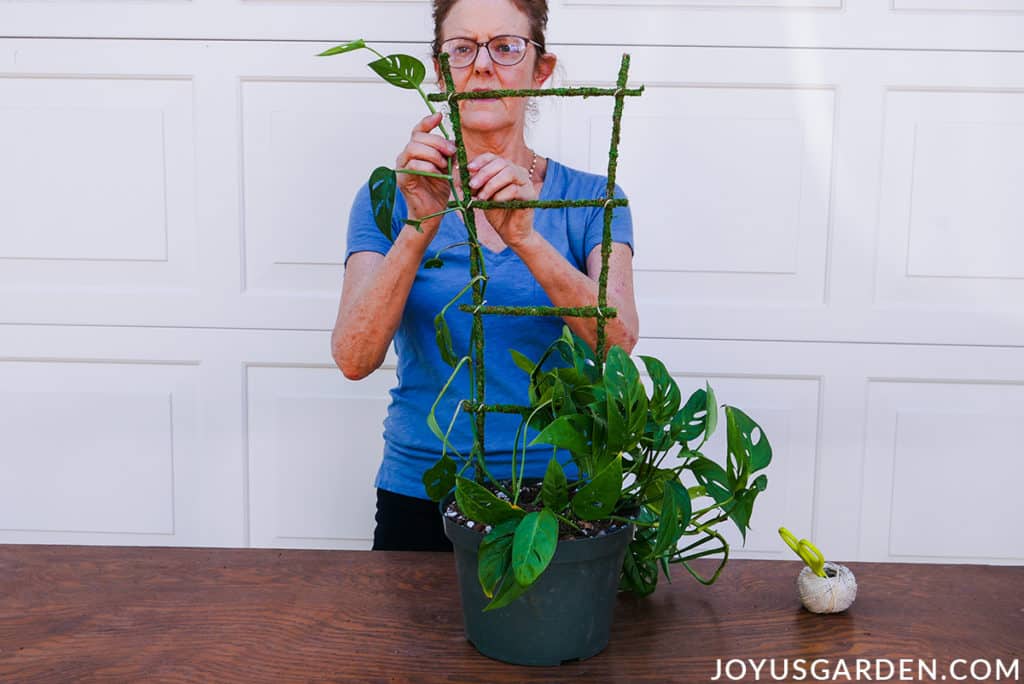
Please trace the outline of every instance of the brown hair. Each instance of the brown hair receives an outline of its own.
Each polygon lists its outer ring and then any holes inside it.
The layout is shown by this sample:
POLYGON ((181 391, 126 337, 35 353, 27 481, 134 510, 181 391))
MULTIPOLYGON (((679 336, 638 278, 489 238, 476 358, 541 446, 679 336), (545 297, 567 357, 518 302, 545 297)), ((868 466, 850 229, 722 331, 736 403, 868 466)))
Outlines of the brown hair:
MULTIPOLYGON (((510 0, 528 18, 530 26, 530 38, 539 44, 538 54, 544 54, 546 50, 545 34, 548 15, 547 0, 510 0)), ((433 0, 434 40, 432 46, 434 56, 440 54, 441 36, 441 25, 453 7, 460 0, 433 0)))

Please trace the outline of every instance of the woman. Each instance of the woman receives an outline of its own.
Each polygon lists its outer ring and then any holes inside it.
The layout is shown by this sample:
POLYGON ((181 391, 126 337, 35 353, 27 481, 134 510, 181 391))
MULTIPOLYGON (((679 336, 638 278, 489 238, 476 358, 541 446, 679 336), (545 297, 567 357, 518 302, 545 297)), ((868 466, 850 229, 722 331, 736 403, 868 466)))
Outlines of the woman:
MULTIPOLYGON (((417 219, 443 210, 452 197, 446 180, 399 173, 392 245, 375 227, 367 184, 357 194, 350 217, 344 284, 332 341, 332 355, 347 379, 359 380, 379 368, 393 339, 398 355, 398 380, 385 422, 385 453, 377 478, 377 508, 374 550, 450 550, 436 505, 428 499, 420 478, 439 456, 441 445, 425 424, 427 413, 451 372, 436 349, 433 316, 469 282, 468 247, 463 245, 444 252, 442 269, 423 269, 420 264, 446 246, 466 240, 465 226, 458 212, 422 221, 422 233, 401 226, 403 218, 417 219)), ((593 305, 597 301, 603 209, 474 210, 488 277, 486 299, 492 304, 576 306, 593 305)), ((547 5, 544 0, 434 0, 434 55, 448 52, 456 91, 539 88, 551 76, 557 58, 544 50, 547 5)), ((459 103, 473 197, 494 201, 604 197, 606 178, 568 168, 536 154, 524 141, 526 99, 510 98, 495 100, 466 100, 459 103)), ((491 316, 485 321, 487 402, 526 404, 526 375, 510 363, 509 348, 535 360, 558 334, 564 322, 554 317, 530 318, 491 316)), ((632 228, 628 208, 616 209, 607 300, 619 313, 606 327, 608 342, 630 351, 638 338, 638 320, 632 286, 632 228)), ((456 147, 433 130, 442 122, 440 112, 419 121, 394 168, 444 173, 456 147)), ((487 468, 497 477, 508 476, 517 416, 493 414, 486 417, 487 468)), ((447 425, 460 399, 471 396, 467 373, 460 374, 437 409, 438 421, 447 425)), ((457 354, 467 351, 471 316, 452 306, 447 317, 457 354)), ((466 455, 472 440, 469 416, 459 416, 450 441, 466 455)), ((541 477, 551 454, 550 446, 528 450, 527 475, 541 477)), ((591 319, 565 318, 564 324, 596 348, 596 323, 591 319)), ((433 61, 439 85, 443 87, 437 58, 433 61)))

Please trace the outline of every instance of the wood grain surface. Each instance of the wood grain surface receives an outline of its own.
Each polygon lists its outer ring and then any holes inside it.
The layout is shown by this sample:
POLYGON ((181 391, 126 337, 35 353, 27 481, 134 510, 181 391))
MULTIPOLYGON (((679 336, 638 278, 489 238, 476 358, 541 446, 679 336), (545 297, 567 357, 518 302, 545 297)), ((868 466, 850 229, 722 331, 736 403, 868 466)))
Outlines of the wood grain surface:
MULTIPOLYGON (((619 597, 610 646, 598 657, 553 668, 532 668, 502 664, 479 655, 465 639, 451 554, 431 553, 244 549, 0 545, 0 682, 324 682, 329 681, 410 682, 708 682, 716 676, 719 661, 774 659, 780 669, 784 660, 827 658, 833 668, 841 658, 853 672, 855 659, 937 659, 940 669, 955 658, 1013 660, 1024 656, 1024 567, 849 563, 860 584, 858 600, 846 614, 821 616, 802 610, 794 591, 799 562, 732 560, 716 585, 704 588, 678 568, 673 585, 663 583, 651 598, 619 597)), ((757 681, 750 667, 746 677, 734 681, 757 681)), ((771 681, 765 669, 759 681, 771 681)))

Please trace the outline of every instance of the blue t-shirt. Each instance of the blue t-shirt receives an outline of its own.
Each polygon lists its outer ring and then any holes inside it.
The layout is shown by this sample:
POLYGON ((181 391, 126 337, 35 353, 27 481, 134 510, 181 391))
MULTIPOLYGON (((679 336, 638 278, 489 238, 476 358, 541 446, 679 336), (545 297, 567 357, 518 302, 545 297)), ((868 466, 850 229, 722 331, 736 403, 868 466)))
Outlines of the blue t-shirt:
MULTIPOLYGON (((421 476, 440 458, 442 444, 426 425, 430 407, 454 370, 444 362, 437 347, 433 317, 470 281, 469 246, 460 246, 442 253, 442 269, 418 268, 394 342, 398 358, 398 386, 390 391, 391 399, 384 425, 384 455, 375 483, 379 488, 413 497, 427 499, 421 476)), ((509 349, 514 349, 535 362, 560 334, 564 323, 560 317, 488 316, 484 316, 486 403, 527 405, 527 374, 514 365, 509 349)), ((534 227, 573 265, 585 273, 587 254, 602 241, 603 208, 534 209, 534 227)), ((497 254, 482 246, 488 279, 485 295, 487 305, 551 305, 551 301, 520 258, 508 247, 497 254)), ((607 177, 579 171, 550 160, 539 199, 597 199, 605 196, 607 177)), ((377 228, 373 218, 368 183, 357 192, 349 219, 346 257, 363 250, 386 254, 392 245, 377 228)), ((485 440, 487 470, 499 479, 510 477, 512 444, 521 419, 518 415, 490 413, 486 415, 485 440)), ((446 318, 457 358, 468 353, 472 315, 458 310, 458 304, 472 304, 471 290, 447 311, 446 318)), ((443 432, 447 429, 459 400, 471 398, 468 364, 461 369, 434 413, 443 432)), ((444 247, 468 239, 461 216, 455 212, 445 215, 423 260, 427 260, 444 247)), ((460 411, 448 441, 466 458, 472 447, 472 416, 460 411)), ((537 445, 527 448, 526 477, 542 477, 553 452, 549 445, 537 445)), ((628 206, 613 210, 612 240, 633 247, 632 222, 628 206)), ((399 191, 394 208, 392 234, 414 228, 401 226, 408 209, 399 191)), ((558 455, 571 481, 577 474, 566 452, 558 455)), ((449 454, 461 468, 461 460, 449 450, 449 454)), ((616 197, 626 197, 617 185, 616 197)), ((530 430, 527 444, 536 434, 530 430)))

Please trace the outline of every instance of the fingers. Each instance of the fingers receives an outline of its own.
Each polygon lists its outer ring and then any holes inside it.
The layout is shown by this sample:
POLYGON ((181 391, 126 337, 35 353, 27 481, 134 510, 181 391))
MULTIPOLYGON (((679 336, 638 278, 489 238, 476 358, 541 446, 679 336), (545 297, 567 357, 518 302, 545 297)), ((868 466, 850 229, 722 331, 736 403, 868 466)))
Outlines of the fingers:
POLYGON ((439 151, 437 147, 423 142, 409 142, 396 160, 396 168, 414 168, 410 162, 418 161, 427 163, 431 168, 425 169, 414 167, 418 170, 425 170, 435 173, 446 173, 447 166, 446 152, 439 151))
POLYGON ((409 142, 398 156, 396 160, 396 169, 409 169, 426 171, 434 173, 446 173, 448 165, 447 158, 455 154, 455 144, 440 136, 429 132, 438 126, 441 122, 442 114, 438 112, 422 118, 413 128, 409 142), (410 165, 413 160, 425 161, 430 165, 425 168, 420 165, 414 166, 410 165))
POLYGON ((442 112, 436 112, 429 115, 420 120, 413 129, 413 133, 420 132, 428 132, 440 124, 442 117, 442 112))
POLYGON ((499 160, 502 159, 493 153, 485 152, 476 157, 467 164, 467 168, 472 174, 482 167, 495 160, 499 160))
POLYGON ((495 160, 480 170, 471 182, 471 188, 476 184, 475 197, 482 200, 496 199, 496 193, 501 190, 510 190, 512 196, 506 199, 520 198, 525 200, 531 193, 523 191, 525 186, 529 185, 529 180, 526 175, 526 171, 503 160, 495 160))
POLYGON ((456 151, 455 143, 439 135, 414 131, 410 140, 414 142, 427 145, 434 148, 446 156, 454 155, 456 151))
MULTIPOLYGON (((403 168, 411 170, 433 173, 443 172, 443 169, 439 170, 437 166, 430 162, 416 159, 411 159, 403 168)), ((407 174, 399 174, 399 176, 407 176, 407 174)), ((401 183, 401 177, 398 182, 401 183)), ((433 179, 425 179, 428 180, 435 180, 433 179)))
POLYGON ((518 197, 518 186, 512 185, 501 189, 490 198, 490 201, 502 202, 515 200, 523 198, 518 197))

